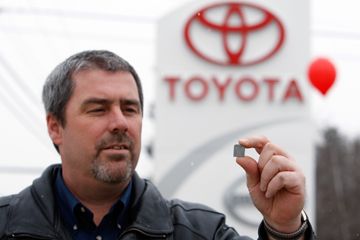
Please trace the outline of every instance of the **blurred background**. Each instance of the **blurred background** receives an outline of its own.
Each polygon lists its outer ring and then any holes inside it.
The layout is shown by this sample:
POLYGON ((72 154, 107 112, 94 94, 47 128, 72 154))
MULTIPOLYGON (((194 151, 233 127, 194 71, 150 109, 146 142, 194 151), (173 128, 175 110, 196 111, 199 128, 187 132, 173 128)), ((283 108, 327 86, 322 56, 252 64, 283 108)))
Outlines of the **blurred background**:
MULTIPOLYGON (((143 82, 145 101, 145 108, 143 134, 143 150, 138 170, 143 177, 152 178, 154 173, 152 140, 156 133, 154 126, 154 116, 155 102, 157 22, 165 15, 190 2, 186 0, 167 1, 163 0, 134 0, 130 1, 116 0, 99 1, 91 0, 52 0, 0 0, 0 110, 2 118, 0 128, 0 148, 2 152, 0 162, 0 196, 17 192, 29 184, 35 178, 51 163, 58 163, 59 159, 47 135, 44 112, 41 100, 42 85, 49 72, 61 61, 75 52, 90 49, 107 49, 117 53, 129 61, 137 70, 143 82)), ((319 138, 316 144, 316 219, 314 223, 320 239, 360 239, 360 210, 356 201, 360 194, 359 186, 360 148, 360 112, 358 105, 360 101, 360 81, 359 77, 360 51, 360 16, 358 12, 360 8, 360 2, 355 0, 310 0, 310 38, 312 58, 325 57, 331 60, 336 68, 337 74, 336 81, 325 96, 314 89, 311 92, 310 110, 319 138)))

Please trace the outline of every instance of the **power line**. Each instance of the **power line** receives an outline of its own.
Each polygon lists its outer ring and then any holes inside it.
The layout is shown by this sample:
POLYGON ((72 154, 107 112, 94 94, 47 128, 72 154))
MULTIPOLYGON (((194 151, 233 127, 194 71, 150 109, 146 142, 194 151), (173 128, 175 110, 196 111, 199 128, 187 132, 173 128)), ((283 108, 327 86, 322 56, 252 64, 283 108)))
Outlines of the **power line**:
POLYGON ((89 12, 83 11, 67 10, 44 8, 27 8, 15 7, 17 8, 11 7, 4 7, 0 9, 0 14, 10 14, 25 15, 48 16, 61 17, 72 18, 89 19, 93 20, 97 19, 99 20, 116 21, 136 23, 143 24, 154 24, 158 19, 153 17, 141 16, 124 15, 109 13, 89 12))

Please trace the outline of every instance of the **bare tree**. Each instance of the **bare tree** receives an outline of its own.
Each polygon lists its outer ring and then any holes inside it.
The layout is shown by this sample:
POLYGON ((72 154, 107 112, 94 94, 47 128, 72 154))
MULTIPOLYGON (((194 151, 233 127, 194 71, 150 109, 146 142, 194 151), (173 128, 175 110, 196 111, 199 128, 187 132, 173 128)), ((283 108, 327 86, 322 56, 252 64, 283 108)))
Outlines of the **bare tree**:
POLYGON ((316 203, 316 214, 317 218, 316 225, 317 233, 320 239, 333 240, 347 240, 360 239, 360 206, 358 203, 358 197, 360 197, 360 189, 359 185, 360 175, 360 140, 351 141, 340 135, 336 129, 331 128, 324 131, 324 141, 322 145, 318 145, 316 150, 316 186, 317 190, 316 203))

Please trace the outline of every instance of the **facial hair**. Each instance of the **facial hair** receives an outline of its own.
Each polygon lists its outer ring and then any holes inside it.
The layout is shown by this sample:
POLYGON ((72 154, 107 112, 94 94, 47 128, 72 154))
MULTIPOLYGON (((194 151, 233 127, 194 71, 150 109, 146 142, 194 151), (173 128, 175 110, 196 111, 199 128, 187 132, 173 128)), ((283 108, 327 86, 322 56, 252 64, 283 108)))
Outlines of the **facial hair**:
POLYGON ((91 170, 94 178, 103 182, 112 184, 125 183, 129 181, 134 171, 135 156, 133 152, 134 148, 134 143, 125 133, 119 132, 107 136, 98 141, 95 146, 96 150, 96 155, 92 162, 91 166, 91 170), (102 150, 114 144, 124 144, 128 147, 129 153, 127 154, 119 154, 113 155, 106 159, 100 158, 100 154, 102 150), (126 165, 120 169, 117 167, 114 168, 114 164, 119 165, 126 165))

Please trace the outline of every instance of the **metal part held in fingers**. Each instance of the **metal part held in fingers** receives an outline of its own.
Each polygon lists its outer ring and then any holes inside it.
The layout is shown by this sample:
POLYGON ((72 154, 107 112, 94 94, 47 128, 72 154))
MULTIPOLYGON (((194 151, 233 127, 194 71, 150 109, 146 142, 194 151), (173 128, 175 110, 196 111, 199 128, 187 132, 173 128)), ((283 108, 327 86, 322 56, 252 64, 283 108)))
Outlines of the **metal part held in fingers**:
POLYGON ((245 148, 241 145, 239 144, 235 144, 234 147, 233 156, 236 157, 244 157, 245 152, 245 148))

